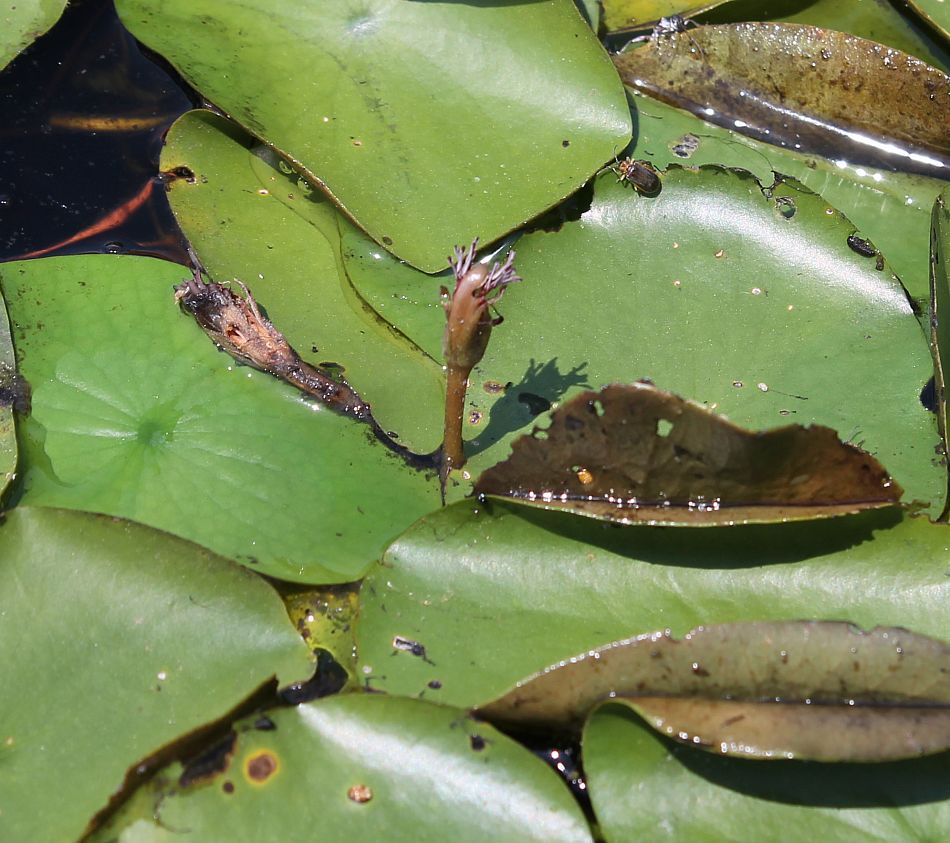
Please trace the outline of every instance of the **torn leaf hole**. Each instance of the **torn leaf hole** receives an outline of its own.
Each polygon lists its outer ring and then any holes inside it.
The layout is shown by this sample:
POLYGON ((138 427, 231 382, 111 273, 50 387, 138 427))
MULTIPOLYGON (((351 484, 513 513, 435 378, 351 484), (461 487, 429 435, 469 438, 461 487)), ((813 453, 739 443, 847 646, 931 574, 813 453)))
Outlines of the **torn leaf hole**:
POLYGON ((183 771, 179 777, 179 786, 186 787, 208 781, 227 770, 234 752, 238 734, 231 730, 222 738, 207 749, 201 752, 185 763, 183 771))

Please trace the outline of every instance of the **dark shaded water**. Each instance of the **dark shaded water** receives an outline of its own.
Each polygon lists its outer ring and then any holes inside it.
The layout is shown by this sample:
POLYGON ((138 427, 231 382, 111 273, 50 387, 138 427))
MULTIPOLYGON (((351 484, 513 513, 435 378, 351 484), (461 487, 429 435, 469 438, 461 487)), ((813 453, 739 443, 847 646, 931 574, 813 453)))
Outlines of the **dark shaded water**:
POLYGON ((49 253, 134 252, 187 262, 181 236, 165 198, 163 185, 157 176, 162 137, 176 117, 193 106, 191 95, 154 61, 150 60, 118 21, 111 0, 80 0, 71 3, 60 21, 0 74, 0 261, 49 253))

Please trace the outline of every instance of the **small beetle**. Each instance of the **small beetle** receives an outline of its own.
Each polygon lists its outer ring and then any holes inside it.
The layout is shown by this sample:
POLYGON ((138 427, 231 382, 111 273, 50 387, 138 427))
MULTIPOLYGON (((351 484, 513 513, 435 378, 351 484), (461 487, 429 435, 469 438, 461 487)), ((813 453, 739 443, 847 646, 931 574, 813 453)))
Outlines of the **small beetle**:
POLYGON ((653 166, 647 162, 628 157, 618 162, 614 171, 618 178, 618 182, 625 182, 631 184, 641 193, 651 195, 658 193, 661 187, 661 182, 657 173, 653 166))

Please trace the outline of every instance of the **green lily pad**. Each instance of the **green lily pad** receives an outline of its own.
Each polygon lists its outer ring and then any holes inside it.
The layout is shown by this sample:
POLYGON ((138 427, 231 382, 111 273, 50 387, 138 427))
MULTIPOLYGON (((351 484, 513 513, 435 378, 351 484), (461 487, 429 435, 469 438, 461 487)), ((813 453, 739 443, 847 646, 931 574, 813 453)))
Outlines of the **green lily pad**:
POLYGON ((945 454, 950 437, 946 394, 947 378, 950 373, 950 308, 950 271, 948 264, 950 257, 950 187, 935 199, 933 210, 930 313, 930 339, 935 368, 935 397, 938 421, 943 439, 945 454))
POLYGON ((599 30, 603 11, 601 4, 601 0, 574 0, 575 5, 587 23, 596 34, 599 30))
POLYGON ((119 16, 135 36, 169 60, 201 93, 264 141, 288 155, 310 179, 332 195, 340 208, 388 250, 425 270, 438 270, 453 245, 476 236, 492 241, 574 192, 630 135, 630 122, 623 91, 604 51, 572 3, 437 4, 391 0, 337 3, 308 0, 283 10, 263 1, 236 6, 215 0, 166 0, 159 8, 145 0, 119 0, 119 16))
MULTIPOLYGON (((581 387, 630 382, 646 376, 663 388, 716 409, 740 426, 758 430, 789 423, 824 425, 875 456, 905 490, 904 501, 923 501, 934 515, 942 510, 946 484, 945 470, 934 451, 940 440, 934 419, 918 399, 934 368, 925 339, 903 288, 880 256, 864 256, 847 245, 855 226, 820 197, 790 182, 765 191, 748 175, 705 166, 697 171, 670 169, 658 197, 640 196, 608 171, 595 181, 593 204, 577 223, 565 223, 557 232, 533 232, 518 241, 516 267, 524 281, 511 287, 499 307, 506 321, 493 331, 490 347, 471 379, 465 436, 471 477, 506 457, 514 435, 527 430, 537 416, 581 387)), ((399 321, 394 324, 431 354, 444 326, 433 305, 439 280, 425 277, 381 260, 385 273, 375 277, 365 254, 351 248, 352 279, 366 299, 399 321), (387 294, 385 284, 399 281, 387 294)), ((449 497, 467 493, 468 483, 449 487, 449 497)))
MULTIPOLYGON (((841 211, 881 250, 916 302, 925 310, 928 293, 929 214, 934 199, 947 183, 937 179, 854 162, 842 151, 828 159, 761 142, 640 95, 632 99, 636 129, 634 145, 628 152, 635 158, 646 159, 662 169, 672 162, 698 165, 712 163, 752 170, 763 183, 772 182, 772 170, 796 178, 841 211), (685 146, 680 141, 689 134, 693 143, 685 146)), ((794 4, 733 0, 697 17, 709 24, 769 19, 818 26, 845 32, 885 44, 947 70, 947 56, 911 28, 888 0, 864 0, 846 3, 831 0, 794 4)))
POLYGON ((591 719, 585 731, 583 749, 589 794, 605 840, 611 843, 642 839, 667 843, 713 843, 754 840, 758 843, 809 843, 816 840, 841 843, 872 839, 884 843, 926 843, 943 839, 950 824, 950 753, 909 761, 874 764, 830 764, 784 761, 761 763, 711 755, 686 746, 672 744, 655 733, 626 708, 612 705, 600 709, 591 719))
POLYGON ((552 664, 608 642, 663 628, 679 637, 698 625, 750 620, 837 619, 863 626, 911 626, 921 634, 950 639, 950 527, 880 511, 829 521, 703 530, 617 526, 572 516, 499 503, 464 502, 426 517, 397 540, 364 582, 358 643, 363 675, 371 688, 468 707, 495 699, 521 679, 552 664))
POLYGON ((37 38, 49 30, 60 17, 66 5, 66 0, 16 0, 16 3, 5 3, 0 11, 0 69, 4 68, 8 63, 37 38))
POLYGON ((137 520, 189 539, 277 578, 306 582, 344 582, 358 578, 394 534, 439 503, 437 483, 407 467, 376 443, 367 427, 304 401, 295 390, 216 351, 200 329, 175 306, 171 286, 189 273, 181 267, 148 258, 102 255, 19 262, 0 266, 22 372, 33 387, 33 413, 22 427, 25 502, 101 512, 137 520))
POLYGON ((25 409, 28 404, 28 387, 19 377, 16 371, 16 362, 5 305, 0 298, 0 494, 2 494, 16 474, 18 452, 14 422, 14 409, 25 409))
POLYGON ((177 840, 183 828, 202 841, 227 841, 231 843, 300 838, 302 829, 318 828, 320 841, 354 843, 383 840, 412 842, 504 840, 587 843, 592 839, 583 812, 556 775, 532 754, 489 725, 473 721, 459 710, 415 700, 348 694, 267 714, 271 724, 264 732, 239 724, 225 768, 194 786, 181 786, 181 766, 164 770, 133 803, 92 841, 124 843, 177 840))
MULTIPOLYGON (((594 203, 582 220, 554 234, 535 233, 519 242, 518 270, 527 280, 510 291, 502 308, 508 322, 496 331, 478 378, 517 385, 532 358, 543 361, 559 358, 559 371, 587 364, 584 373, 591 383, 624 382, 644 375, 683 396, 697 399, 743 426, 765 428, 779 423, 824 424, 875 455, 908 491, 907 500, 942 501, 942 467, 933 463, 934 424, 917 397, 930 375, 931 363, 902 287, 872 259, 858 254, 847 245, 853 226, 818 196, 787 183, 766 195, 747 177, 705 167, 701 172, 669 171, 659 198, 640 197, 608 173, 598 180, 594 203), (859 371, 868 378, 860 388, 850 374, 859 371), (841 402, 841 390, 847 381, 848 401, 841 402), (527 316, 542 313, 543 324, 527 316)), ((492 442, 491 430, 478 430, 476 449, 492 442)), ((556 386, 537 393, 552 402, 559 399, 556 386)), ((488 450, 472 459, 471 471, 487 462, 488 450)), ((485 407, 490 420, 496 410, 485 407)))
POLYGON ((496 330, 475 382, 516 383, 499 401, 478 393, 472 401, 484 415, 481 426, 470 425, 472 474, 506 455, 510 431, 530 423, 532 395, 553 403, 563 398, 561 375, 581 368, 591 385, 651 378, 659 386, 707 405, 741 426, 759 430, 784 423, 821 424, 875 456, 905 490, 905 501, 922 501, 939 513, 945 494, 945 469, 933 455, 939 439, 933 418, 917 397, 932 374, 932 360, 905 293, 883 265, 848 248, 853 226, 818 196, 788 183, 765 195, 753 178, 705 167, 699 172, 672 170, 664 176, 662 193, 655 199, 639 196, 608 173, 597 180, 594 204, 581 220, 553 234, 536 233, 519 241, 517 268, 526 281, 512 288, 501 307, 507 322, 496 330), (549 381, 524 382, 533 362, 558 360, 549 381))
POLYGON ((678 640, 661 631, 615 642, 563 660, 521 681, 504 695, 476 711, 493 722, 518 726, 580 729, 589 714, 602 703, 616 699, 630 706, 658 731, 708 751, 748 758, 836 761, 888 761, 939 753, 950 749, 950 644, 899 628, 879 628, 866 632, 844 623, 821 621, 791 621, 722 624, 699 627, 678 640))
POLYGON ((846 149, 844 157, 879 165, 883 163, 932 175, 945 175, 950 167, 950 147, 945 128, 950 118, 950 78, 940 70, 895 49, 840 32, 802 25, 748 22, 739 24, 699 28, 651 40, 648 44, 613 57, 623 80, 629 85, 678 106, 706 115, 712 122, 742 129, 743 133, 798 149, 812 150, 831 158, 846 149))
POLYGON ((446 317, 440 294, 440 286, 452 287, 455 277, 448 268, 449 260, 447 253, 444 273, 435 277, 423 273, 387 254, 363 232, 351 224, 341 221, 340 230, 340 248, 346 273, 354 289, 367 306, 401 333, 433 361, 442 361, 442 340, 446 323, 446 317))
POLYGON ((840 156, 832 160, 761 142, 734 131, 705 122, 689 113, 637 94, 631 102, 637 128, 635 141, 626 153, 638 159, 646 159, 662 170, 674 163, 690 166, 713 164, 749 170, 764 184, 772 184, 775 172, 795 178, 844 214, 884 255, 916 303, 924 310, 928 296, 928 268, 930 212, 935 198, 947 184, 939 179, 859 164, 840 156))
POLYGON ((715 2, 696 3, 689 0, 603 0, 605 25, 608 31, 612 31, 631 28, 642 29, 666 17, 680 15, 686 18, 692 18, 730 1, 722 0, 715 2))
POLYGON ((441 366, 426 358, 365 307, 353 293, 347 278, 338 269, 337 211, 319 192, 303 192, 280 168, 273 156, 263 160, 245 147, 232 124, 208 112, 195 111, 182 116, 170 131, 162 157, 162 169, 169 173, 192 174, 172 179, 169 197, 176 217, 211 276, 220 282, 238 278, 248 286, 276 326, 304 358, 313 363, 329 363, 342 368, 344 377, 371 405, 375 417, 385 429, 397 431, 403 444, 419 453, 435 450, 441 441, 441 406, 444 388, 441 366), (411 393, 415 401, 404 400, 411 393))
POLYGON ((297 587, 283 596, 288 613, 301 636, 312 649, 326 651, 352 676, 355 671, 355 633, 359 604, 359 584, 341 584, 301 590, 297 587))
POLYGON ((942 0, 907 0, 907 6, 945 39, 950 40, 950 10, 942 0))
POLYGON ((153 756, 177 739, 224 716, 274 676, 282 684, 305 678, 313 671, 311 655, 287 619, 280 599, 266 583, 239 567, 177 539, 142 526, 88 514, 20 507, 6 514, 0 533, 0 649, 4 666, 0 736, 0 835, 5 840, 74 840, 117 790, 154 766, 153 756), (64 794, 50 811, 50 793, 64 794), (126 774, 142 761, 145 767, 126 774))
POLYGON ((774 0, 732 0, 696 17, 704 24, 719 24, 766 20, 815 26, 847 33, 890 46, 921 59, 934 66, 946 71, 948 67, 948 53, 941 45, 922 35, 918 29, 908 25, 907 21, 894 5, 886 0, 859 0, 843 3, 838 0, 774 0))

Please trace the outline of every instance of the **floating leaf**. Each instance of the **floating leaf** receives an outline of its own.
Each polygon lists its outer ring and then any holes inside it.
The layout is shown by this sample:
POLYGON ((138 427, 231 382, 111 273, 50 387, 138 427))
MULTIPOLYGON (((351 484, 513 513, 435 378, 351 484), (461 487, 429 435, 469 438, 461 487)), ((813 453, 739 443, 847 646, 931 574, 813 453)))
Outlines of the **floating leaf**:
POLYGON ((442 343, 446 320, 439 287, 454 284, 454 276, 446 263, 445 272, 440 276, 433 277, 421 272, 383 252, 365 233, 345 221, 340 222, 340 248, 345 271, 357 295, 381 318, 405 335, 424 353, 441 366, 443 352, 442 343))
POLYGON ((355 631, 359 602, 359 584, 343 584, 334 586, 324 586, 315 589, 295 590, 283 595, 290 618, 303 638, 311 648, 325 650, 330 653, 337 662, 352 673, 355 665, 355 631))
POLYGON ((935 368, 935 401, 940 428, 944 443, 944 454, 950 439, 946 392, 947 378, 950 373, 950 271, 947 266, 950 259, 950 187, 935 199, 932 217, 931 275, 930 318, 930 339, 935 368))
POLYGON ((610 31, 631 28, 643 29, 663 18, 680 15, 686 18, 691 18, 730 0, 723 0, 701 3, 688 0, 603 0, 605 26, 610 31))
POLYGON ((568 196, 629 139, 630 121, 621 84, 596 38, 570 2, 477 5, 371 0, 356 5, 310 0, 283 10, 260 0, 237 7, 219 0, 168 0, 158 14, 147 0, 121 0, 116 4, 123 21, 137 37, 169 60, 201 93, 264 141, 282 151, 384 247, 424 270, 440 270, 452 246, 478 237, 489 243, 568 196))
POLYGON ((224 716, 275 675, 282 684, 308 677, 312 670, 310 654, 287 620, 281 601, 265 582, 235 565, 158 531, 103 516, 21 507, 8 512, 0 529, 0 659, 4 665, 0 738, 0 791, 3 795, 0 837, 10 841, 78 839, 91 816, 105 806, 127 777, 126 771, 189 733, 224 716), (67 794, 50 810, 50 793, 67 794))
POLYGON ((614 58, 624 82, 672 104, 701 113, 713 122, 743 129, 743 133, 799 149, 806 148, 833 157, 852 158, 935 174, 946 174, 950 163, 950 145, 945 128, 950 119, 950 78, 916 58, 880 44, 830 30, 788 24, 746 23, 725 26, 700 28, 663 37, 614 58))
POLYGON ((790 3, 770 4, 749 0, 737 1, 721 5, 697 17, 703 24, 721 24, 760 20, 810 25, 846 33, 893 47, 923 60, 935 67, 946 70, 948 55, 941 47, 916 28, 908 25, 907 20, 893 5, 883 0, 870 2, 842 3, 838 0, 794 0, 790 3))
POLYGON ((60 17, 66 5, 66 0, 16 0, 16 3, 5 3, 0 12, 0 69, 4 68, 10 61, 38 37, 48 31, 60 17))
POLYGON ((183 268, 148 258, 102 255, 9 263, 0 267, 22 371, 33 387, 33 414, 22 426, 25 502, 90 510, 133 519, 187 538, 274 577, 301 582, 345 582, 357 579, 395 533, 439 503, 437 483, 404 465, 375 442, 369 428, 302 399, 297 391, 216 351, 202 331, 175 306, 171 287, 189 274, 183 268))
POLYGON ((950 752, 911 761, 871 764, 830 764, 780 761, 764 764, 706 753, 663 739, 625 707, 608 705, 595 712, 585 730, 583 742, 584 765, 590 798, 606 842, 613 843, 645 839, 665 843, 716 843, 753 840, 757 843, 853 843, 858 840, 874 840, 883 843, 929 843, 943 839, 950 824, 950 752))
MULTIPOLYGON (((595 181, 593 204, 578 222, 520 238, 516 266, 526 281, 509 289, 500 307, 506 321, 493 332, 491 346, 471 379, 466 426, 468 471, 476 475, 507 456, 510 441, 550 407, 584 387, 647 377, 675 393, 701 401, 744 427, 760 429, 790 422, 827 426, 874 455, 906 489, 905 501, 931 501, 934 516, 943 508, 947 472, 933 454, 940 441, 933 417, 918 399, 934 368, 925 339, 905 293, 884 259, 857 253, 848 243, 856 228, 824 200, 790 181, 766 189, 746 174, 706 166, 695 172, 670 168, 658 197, 641 196, 607 172, 595 181)), ((432 355, 439 353, 438 281, 388 259, 374 260, 368 240, 354 236, 343 240, 349 274, 364 299, 432 355)), ((450 497, 468 493, 467 483, 447 490, 450 497)))
POLYGON ((172 127, 161 159, 164 172, 183 175, 172 179, 169 198, 176 217, 212 278, 223 283, 235 277, 246 283, 278 329, 307 361, 342 371, 345 378, 371 406, 374 416, 388 430, 395 430, 404 444, 420 453, 436 450, 441 440, 441 407, 444 389, 441 367, 425 357, 371 313, 354 296, 347 279, 338 268, 337 212, 321 193, 299 188, 296 175, 290 181, 271 154, 266 161, 244 147, 234 125, 208 112, 197 111, 186 114, 172 127), (406 394, 413 394, 416 400, 405 401, 406 394))
POLYGON ((575 5, 587 23, 596 34, 599 30, 603 11, 601 4, 601 0, 574 0, 575 5))
POLYGON ((907 0, 907 6, 911 9, 929 25, 946 39, 950 40, 950 11, 942 0, 907 0))
MULTIPOLYGON (((474 475, 505 458, 513 436, 551 406, 587 386, 630 382, 644 377, 684 397, 704 403, 742 427, 763 429, 791 422, 828 427, 876 457, 905 490, 904 502, 932 502, 930 513, 940 512, 946 492, 946 468, 934 457, 939 438, 934 419, 918 398, 933 371, 927 343, 903 290, 877 258, 860 255, 847 244, 855 228, 822 199, 792 183, 765 192, 751 177, 711 167, 698 171, 670 170, 658 198, 641 196, 608 173, 596 180, 594 202, 578 223, 568 223, 555 233, 536 232, 519 240, 517 266, 525 281, 509 289, 500 307, 506 321, 493 332, 491 346, 473 375, 465 435, 468 440, 468 470, 474 475)), ((418 307, 420 320, 429 312, 418 307)))
POLYGON ((15 475, 17 464, 17 450, 16 433, 14 425, 14 410, 25 411, 29 409, 29 385, 16 372, 16 362, 5 305, 0 297, 0 495, 4 491, 15 475))
POLYGON ((841 443, 833 430, 821 427, 789 426, 755 433, 738 427, 705 408, 644 383, 608 386, 598 392, 580 393, 551 414, 550 424, 514 441, 509 459, 486 470, 476 481, 474 492, 511 498, 521 503, 625 523, 708 525, 798 520, 847 514, 897 503, 902 493, 878 462, 853 446, 841 443))
MULTIPOLYGON (((935 198, 947 183, 939 179, 856 163, 839 156, 831 160, 758 141, 737 132, 708 123, 689 113, 641 95, 635 95, 631 101, 637 127, 635 142, 626 152, 634 158, 647 160, 662 170, 674 163, 690 166, 710 164, 741 168, 753 172, 762 184, 771 184, 779 173, 795 178, 845 215, 857 229, 879 249, 921 310, 925 309, 928 296, 928 263, 931 209, 935 198)), ((783 209, 786 214, 795 214, 795 204, 787 204, 783 209)))
POLYGON ((701 626, 677 641, 668 632, 643 635, 599 647, 560 662, 522 681, 502 697, 478 708, 479 715, 504 724, 538 727, 580 726, 594 707, 606 700, 624 700, 660 732, 711 751, 751 758, 802 758, 827 761, 882 761, 933 754, 950 748, 950 644, 897 628, 877 628, 866 633, 845 623, 821 622, 752 623, 701 626))
POLYGON ((893 510, 870 511, 841 519, 802 523, 738 526, 721 530, 627 527, 489 500, 489 504, 459 503, 422 519, 395 542, 363 583, 358 638, 361 671, 370 687, 394 694, 424 697, 467 708, 501 696, 519 680, 554 663, 639 630, 668 629, 678 637, 699 625, 751 620, 840 619, 865 627, 911 625, 921 634, 950 639, 950 527, 901 517, 893 510), (423 647, 394 646, 397 638, 423 647))
POLYGON ((474 722, 459 710, 419 701, 357 694, 348 694, 267 714, 270 725, 264 731, 248 722, 238 725, 225 766, 194 785, 181 787, 183 771, 179 765, 164 771, 93 841, 130 843, 178 840, 184 828, 199 840, 226 840, 237 843, 300 838, 302 829, 319 828, 319 839, 329 842, 452 840, 458 842, 496 840, 590 843, 590 833, 583 812, 553 772, 531 753, 487 724, 474 722))

